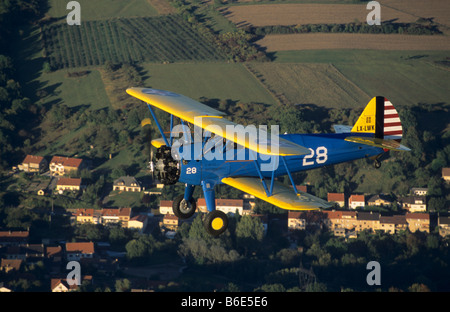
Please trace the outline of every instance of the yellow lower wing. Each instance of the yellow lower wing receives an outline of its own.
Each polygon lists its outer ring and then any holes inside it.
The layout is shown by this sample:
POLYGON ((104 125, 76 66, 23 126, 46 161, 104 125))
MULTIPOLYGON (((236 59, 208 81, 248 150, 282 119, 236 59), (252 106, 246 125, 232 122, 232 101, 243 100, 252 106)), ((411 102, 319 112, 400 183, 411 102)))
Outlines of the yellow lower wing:
POLYGON ((270 203, 283 209, 290 210, 314 210, 330 208, 331 206, 328 202, 312 195, 299 191, 299 195, 296 195, 293 189, 287 187, 279 182, 275 182, 273 188, 272 196, 268 197, 259 178, 249 177, 228 177, 221 180, 223 183, 229 185, 252 195, 270 203))

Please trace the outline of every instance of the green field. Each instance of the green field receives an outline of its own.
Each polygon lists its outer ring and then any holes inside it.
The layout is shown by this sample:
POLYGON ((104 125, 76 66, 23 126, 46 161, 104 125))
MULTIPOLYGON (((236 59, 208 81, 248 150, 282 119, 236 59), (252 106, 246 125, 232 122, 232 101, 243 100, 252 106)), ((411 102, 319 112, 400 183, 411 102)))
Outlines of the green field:
POLYGON ((44 26, 42 35, 45 49, 45 53, 48 57, 51 68, 56 69, 103 65, 107 60, 113 63, 134 62, 168 62, 218 60, 224 60, 224 55, 216 50, 216 46, 188 24, 182 17, 175 15, 157 17, 118 19, 91 21, 83 21, 81 25, 76 27, 61 23, 44 26))
MULTIPOLYGON (((107 19, 119 17, 135 17, 154 16, 158 15, 157 11, 151 6, 147 0, 129 0, 125 1, 111 0, 78 0, 81 8, 81 20, 86 21, 102 19, 107 19)), ((49 3, 50 9, 48 13, 51 17, 61 18, 62 16, 65 19, 70 10, 66 9, 68 1, 56 0, 50 0, 49 3)))
POLYGON ((446 60, 449 55, 449 51, 389 51, 351 50, 347 51, 337 50, 322 50, 320 51, 294 51, 278 52, 274 54, 276 63, 331 63, 348 79, 370 96, 382 95, 388 98, 396 105, 415 105, 419 103, 433 104, 438 103, 447 103, 450 96, 450 90, 447 85, 450 80, 450 69, 435 62, 446 60))
POLYGON ((144 85, 155 88, 167 90, 183 94, 198 100, 202 97, 223 100, 228 99, 247 103, 254 102, 268 104, 276 104, 275 100, 259 81, 241 64, 213 63, 192 63, 188 64, 141 64, 147 72, 144 85))
POLYGON ((257 73, 259 77, 268 89, 272 90, 274 94, 277 94, 281 102, 288 105, 303 104, 312 104, 332 108, 346 108, 359 107, 370 100, 370 97, 338 71, 332 64, 310 63, 254 63, 247 65, 257 73))
POLYGON ((64 70, 60 70, 49 73, 42 73, 38 80, 47 94, 48 95, 44 97, 39 101, 45 105, 65 104, 69 107, 88 106, 94 110, 112 106, 106 94, 103 82, 101 78, 100 73, 96 70, 89 70, 87 75, 76 78, 72 78, 68 77, 68 73, 74 71, 64 70))

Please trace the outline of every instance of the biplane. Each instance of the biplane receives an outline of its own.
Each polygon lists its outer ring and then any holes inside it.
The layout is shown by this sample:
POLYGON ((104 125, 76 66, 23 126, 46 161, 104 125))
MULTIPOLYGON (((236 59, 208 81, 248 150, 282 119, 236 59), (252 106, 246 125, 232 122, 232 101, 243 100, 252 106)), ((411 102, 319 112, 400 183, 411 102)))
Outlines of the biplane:
POLYGON ((388 150, 401 151, 411 150, 401 144, 403 131, 398 113, 390 101, 383 97, 377 96, 371 99, 354 126, 334 125, 334 133, 322 134, 278 134, 268 133, 266 128, 260 126, 256 135, 243 133, 247 129, 224 118, 224 113, 190 98, 173 92, 148 88, 128 88, 126 92, 146 103, 162 137, 152 140, 151 144, 156 148, 154 167, 158 178, 165 186, 181 182, 185 184, 185 191, 173 200, 173 211, 176 216, 182 219, 190 218, 196 211, 196 202, 193 196, 195 186, 202 187, 208 213, 203 220, 207 232, 216 237, 227 229, 228 219, 226 214, 215 207, 215 185, 226 184, 286 210, 317 210, 331 208, 331 203, 297 189, 292 176, 293 173, 365 158, 373 159, 375 168, 381 167, 380 159, 388 150), (154 107, 166 112, 170 115, 170 136, 167 136, 157 118, 154 107), (288 175, 292 187, 280 183, 276 178, 288 175))

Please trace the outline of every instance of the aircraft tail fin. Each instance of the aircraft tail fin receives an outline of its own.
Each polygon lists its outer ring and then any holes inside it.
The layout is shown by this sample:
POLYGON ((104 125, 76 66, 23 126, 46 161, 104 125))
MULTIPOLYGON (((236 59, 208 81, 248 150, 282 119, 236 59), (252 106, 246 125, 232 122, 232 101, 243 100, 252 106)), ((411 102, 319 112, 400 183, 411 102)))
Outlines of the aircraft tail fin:
POLYGON ((370 100, 368 104, 351 131, 353 133, 373 133, 376 139, 381 139, 394 140, 400 143, 403 135, 403 130, 398 112, 389 100, 381 96, 376 96, 370 100))
POLYGON ((389 100, 381 96, 378 96, 371 99, 361 115, 352 129, 350 133, 370 133, 374 134, 374 138, 352 136, 345 139, 348 141, 356 143, 369 145, 382 148, 386 150, 410 151, 410 149, 400 144, 403 134, 403 130, 399 116, 397 111, 389 100))

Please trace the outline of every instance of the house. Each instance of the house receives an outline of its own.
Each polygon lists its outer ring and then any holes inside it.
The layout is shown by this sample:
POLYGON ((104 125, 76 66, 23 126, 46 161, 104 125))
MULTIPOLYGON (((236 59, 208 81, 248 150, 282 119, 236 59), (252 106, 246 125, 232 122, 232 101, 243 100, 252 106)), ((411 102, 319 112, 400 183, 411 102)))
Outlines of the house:
POLYGON ((43 172, 48 168, 48 164, 47 160, 43 157, 41 156, 27 155, 21 164, 18 165, 18 170, 31 173, 35 172, 39 173, 43 172))
POLYGON ((401 204, 402 208, 407 210, 410 212, 422 212, 426 211, 427 206, 426 203, 426 197, 424 196, 407 196, 409 197, 404 197, 400 199, 401 204))
POLYGON ((408 227, 411 232, 415 232, 418 231, 430 233, 430 215, 427 213, 407 213, 406 216, 406 220, 408 224, 408 227))
POLYGON ((82 182, 81 178, 61 178, 57 181, 56 190, 57 190, 59 194, 61 194, 65 191, 80 191, 82 187, 82 182))
POLYGON ((116 224, 120 222, 121 226, 125 228, 127 228, 131 215, 131 210, 130 206, 125 208, 103 208, 101 211, 101 223, 106 225, 112 223, 116 224))
POLYGON ((29 231, 0 231, 0 247, 3 246, 17 246, 21 244, 25 244, 28 243, 29 233, 29 231))
POLYGON ((0 264, 0 271, 7 273, 8 273, 14 270, 17 271, 19 271, 23 262, 23 260, 21 259, 3 259, 2 257, 0 264))
POLYGON ((417 188, 412 188, 410 192, 412 195, 419 196, 426 196, 428 192, 428 188, 421 188, 415 187, 417 188))
POLYGON ((288 230, 292 231, 297 230, 305 230, 306 228, 306 219, 302 218, 301 219, 302 213, 301 211, 293 211, 289 210, 288 213, 288 230))
POLYGON ((130 219, 132 210, 128 207, 126 208, 105 208, 98 210, 91 208, 83 208, 77 209, 75 213, 76 221, 79 223, 85 223, 102 224, 106 225, 114 223, 114 224, 121 223, 122 227, 128 227, 128 223, 130 219))
POLYGON ((94 256, 95 251, 93 242, 69 242, 65 244, 66 250, 66 255, 67 261, 79 261, 83 259, 92 259, 94 256))
POLYGON ((78 224, 79 223, 89 223, 98 224, 101 222, 100 217, 101 217, 100 212, 99 210, 96 210, 92 208, 80 208, 76 210, 75 216, 78 224))
POLYGON ((160 227, 164 227, 170 230, 175 231, 178 229, 179 223, 179 218, 174 215, 170 214, 166 214, 163 218, 162 224, 160 224, 160 227))
POLYGON ((328 202, 332 203, 336 203, 339 207, 345 207, 345 194, 343 193, 328 193, 328 199, 327 197, 328 202))
POLYGON ((160 203, 160 214, 164 215, 169 214, 174 214, 173 211, 173 201, 165 200, 161 200, 160 203))
POLYGON ((378 194, 380 195, 375 195, 370 198, 367 202, 368 205, 371 206, 388 206, 392 205, 393 201, 389 196, 382 194, 378 194))
POLYGON ((4 252, 4 256, 8 259, 20 259, 25 261, 28 263, 36 263, 45 259, 45 246, 42 244, 24 244, 16 246, 8 246, 4 252))
POLYGON ((354 194, 350 196, 349 201, 349 208, 354 209, 358 208, 365 207, 365 196, 363 195, 356 195, 354 194))
POLYGON ((137 192, 141 192, 142 188, 140 184, 136 179, 135 177, 128 176, 124 176, 117 179, 113 182, 113 190, 116 191, 137 192))
POLYGON ((450 168, 446 167, 448 168, 442 168, 442 177, 448 184, 450 181, 450 168))
POLYGON ((366 230, 373 231, 379 229, 380 221, 380 214, 376 212, 358 212, 357 215, 357 226, 356 231, 359 232, 366 230))
POLYGON ((379 226, 378 230, 384 231, 385 233, 394 234, 407 229, 408 225, 406 218, 404 215, 396 215, 392 216, 380 216, 379 222, 379 226))
POLYGON ((238 213, 239 215, 243 215, 244 200, 240 199, 216 199, 216 210, 220 210, 226 214, 230 213, 233 214, 238 213))
POLYGON ((323 211, 326 217, 324 220, 324 224, 329 230, 333 231, 337 228, 343 228, 342 223, 341 225, 342 215, 342 211, 330 210, 332 211, 323 211))
POLYGON ((82 159, 65 157, 58 156, 54 156, 50 162, 49 167, 51 174, 55 176, 62 176, 70 173, 71 172, 78 172, 82 170, 83 169, 87 168, 87 166, 86 162, 82 159))
MULTIPOLYGON (((66 279, 60 278, 52 278, 51 281, 51 291, 54 292, 67 292, 74 291, 78 289, 78 284, 70 285, 67 283, 66 279)), ((87 281, 92 282, 92 277, 91 275, 81 276, 82 281, 81 282, 87 281)))
POLYGON ((137 230, 141 233, 144 231, 147 225, 148 221, 148 216, 146 215, 138 215, 136 216, 135 216, 128 221, 128 228, 137 230))
MULTIPOLYGON (((354 230, 357 226, 357 211, 338 211, 332 210, 330 211, 322 211, 325 215, 324 224, 329 230, 333 231, 336 229, 354 230)), ((347 231, 344 232, 347 234, 347 231)))
POLYGON ((438 224, 439 232, 440 236, 444 237, 450 235, 450 217, 446 217, 440 216, 438 218, 438 224))
POLYGON ((61 246, 46 246, 46 266, 51 274, 59 273, 61 269, 61 265, 63 258, 63 250, 61 246))
MULTIPOLYGON (((240 214, 238 215, 243 215, 244 209, 244 200, 240 199, 215 199, 215 202, 216 210, 220 210, 226 214, 230 213, 235 214, 236 212, 240 214)), ((207 211, 206 202, 204 198, 199 198, 197 201, 197 207, 198 211, 204 212, 206 213, 207 211)))
POLYGON ((96 210, 92 208, 78 208, 75 214, 77 223, 88 223, 97 224, 101 223, 101 212, 100 210, 96 210))

